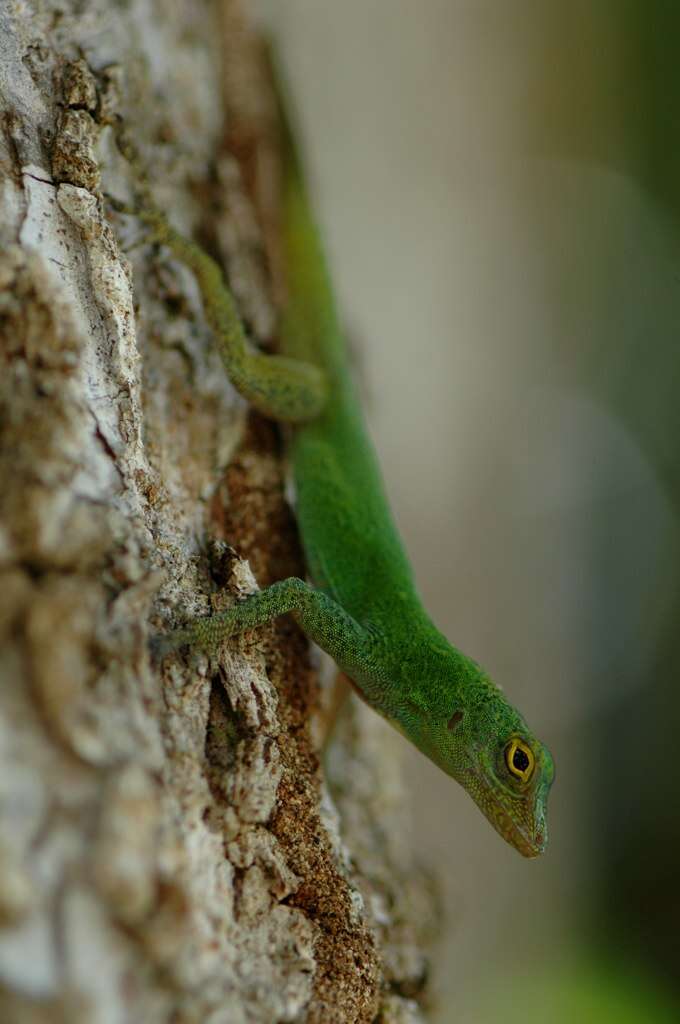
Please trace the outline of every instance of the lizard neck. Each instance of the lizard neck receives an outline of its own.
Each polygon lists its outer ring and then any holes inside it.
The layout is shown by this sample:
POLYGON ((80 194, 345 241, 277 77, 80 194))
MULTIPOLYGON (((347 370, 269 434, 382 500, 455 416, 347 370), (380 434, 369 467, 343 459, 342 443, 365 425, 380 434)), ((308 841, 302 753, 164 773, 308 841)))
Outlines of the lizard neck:
POLYGON ((468 700, 475 687, 494 687, 484 672, 475 662, 449 643, 433 624, 421 607, 414 607, 409 601, 408 614, 403 618, 395 615, 392 619, 393 628, 368 626, 366 645, 352 665, 341 666, 354 681, 369 704, 396 724, 412 720, 416 713, 428 718, 446 719, 468 700))

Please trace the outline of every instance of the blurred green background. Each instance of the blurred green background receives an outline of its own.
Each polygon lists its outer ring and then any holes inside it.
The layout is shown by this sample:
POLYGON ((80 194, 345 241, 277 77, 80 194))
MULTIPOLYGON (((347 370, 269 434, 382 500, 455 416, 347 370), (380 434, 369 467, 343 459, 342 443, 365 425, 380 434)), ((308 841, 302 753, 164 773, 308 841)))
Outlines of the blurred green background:
POLYGON ((314 186, 386 480, 426 604, 443 632, 487 667, 554 752, 558 772, 550 807, 550 847, 540 862, 525 862, 499 841, 460 789, 410 749, 403 756, 418 799, 406 824, 444 880, 448 925, 435 959, 433 1020, 474 1024, 592 1021, 652 1024, 680 1019, 680 892, 677 876, 680 848, 680 591, 678 514, 680 510, 680 3, 660 0, 573 0, 569 3, 516 0, 272 0, 261 5, 278 36, 299 105, 314 186))

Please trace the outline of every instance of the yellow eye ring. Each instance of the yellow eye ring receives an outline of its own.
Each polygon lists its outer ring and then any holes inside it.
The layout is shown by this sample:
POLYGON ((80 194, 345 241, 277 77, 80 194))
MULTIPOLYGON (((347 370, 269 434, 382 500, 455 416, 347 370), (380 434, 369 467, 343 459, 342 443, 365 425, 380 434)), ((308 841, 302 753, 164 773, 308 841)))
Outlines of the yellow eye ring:
POLYGON ((514 737, 508 744, 505 749, 505 758, 508 769, 513 776, 524 782, 528 782, 533 774, 535 764, 535 760, 533 752, 529 746, 520 739, 514 737))

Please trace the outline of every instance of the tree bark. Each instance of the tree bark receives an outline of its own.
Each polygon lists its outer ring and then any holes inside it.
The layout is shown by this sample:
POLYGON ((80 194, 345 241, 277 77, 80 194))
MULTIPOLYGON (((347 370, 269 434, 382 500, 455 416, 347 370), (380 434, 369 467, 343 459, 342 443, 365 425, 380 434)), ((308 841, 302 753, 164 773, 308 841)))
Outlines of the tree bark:
POLYGON ((5 1022, 134 1022, 420 1021, 436 898, 403 833, 404 798, 399 781, 399 740, 356 701, 343 710, 323 771, 317 746, 324 699, 305 639, 288 619, 245 636, 215 657, 174 658, 154 673, 147 652, 148 636, 292 573, 304 573, 292 515, 285 499, 280 436, 275 426, 249 413, 226 380, 207 329, 193 279, 165 253, 146 246, 122 252, 143 234, 138 223, 110 214, 103 193, 132 198, 136 175, 114 140, 121 123, 140 151, 155 198, 175 223, 221 257, 252 335, 265 347, 275 339, 276 306, 266 253, 275 252, 276 161, 270 95, 255 33, 238 3, 29 1, 0 8, 1 189, 0 198, 0 737, 0 1019, 5 1022))

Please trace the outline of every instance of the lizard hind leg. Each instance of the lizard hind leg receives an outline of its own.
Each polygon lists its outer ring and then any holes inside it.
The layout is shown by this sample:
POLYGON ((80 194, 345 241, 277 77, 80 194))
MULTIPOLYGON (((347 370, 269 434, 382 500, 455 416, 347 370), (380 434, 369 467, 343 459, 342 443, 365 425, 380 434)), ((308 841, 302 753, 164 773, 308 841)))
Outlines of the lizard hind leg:
MULTIPOLYGON (((161 211, 149 204, 134 210, 137 216, 149 229, 144 241, 164 245, 193 272, 199 288, 206 317, 213 331, 218 349, 228 376, 234 386, 258 411, 278 421, 297 423, 315 419, 323 409, 327 396, 326 376, 320 368, 301 360, 259 352, 249 340, 232 294, 216 261, 197 244, 174 229, 161 211)), ((130 207, 112 199, 113 207, 124 214, 133 212, 130 207)))
POLYGON ((325 754, 330 745, 337 722, 351 692, 353 684, 349 678, 342 670, 338 670, 334 678, 326 704, 321 713, 319 725, 320 729, 319 744, 321 753, 325 754))

